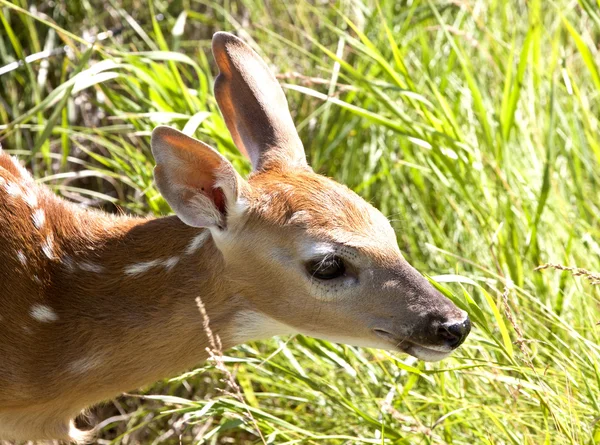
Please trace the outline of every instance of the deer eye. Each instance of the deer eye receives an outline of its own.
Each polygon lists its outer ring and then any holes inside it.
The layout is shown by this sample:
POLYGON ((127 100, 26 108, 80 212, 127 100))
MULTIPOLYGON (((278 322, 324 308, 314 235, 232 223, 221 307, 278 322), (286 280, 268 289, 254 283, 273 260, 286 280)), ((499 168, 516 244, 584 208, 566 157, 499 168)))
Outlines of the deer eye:
POLYGON ((344 261, 339 256, 329 256, 322 259, 309 261, 306 265, 306 270, 311 277, 323 280, 330 280, 344 276, 346 269, 344 261))

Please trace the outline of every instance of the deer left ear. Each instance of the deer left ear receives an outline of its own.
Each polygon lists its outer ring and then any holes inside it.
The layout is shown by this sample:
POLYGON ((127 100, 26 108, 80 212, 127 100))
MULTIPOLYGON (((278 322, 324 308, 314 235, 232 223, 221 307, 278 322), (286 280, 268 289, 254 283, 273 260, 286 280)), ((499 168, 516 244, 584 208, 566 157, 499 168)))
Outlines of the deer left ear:
POLYGON ((186 224, 196 227, 211 227, 226 228, 228 209, 239 199, 239 187, 242 180, 237 173, 231 163, 211 147, 172 128, 160 125, 152 132, 151 147, 157 164, 154 170, 155 181, 160 192, 180 219, 186 224))

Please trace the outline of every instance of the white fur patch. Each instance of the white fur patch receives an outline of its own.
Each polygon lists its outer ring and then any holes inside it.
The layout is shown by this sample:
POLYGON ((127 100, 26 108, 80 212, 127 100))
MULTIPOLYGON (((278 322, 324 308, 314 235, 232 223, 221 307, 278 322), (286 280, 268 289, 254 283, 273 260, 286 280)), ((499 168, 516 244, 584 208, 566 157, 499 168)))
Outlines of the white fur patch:
POLYGON ((67 368, 72 372, 83 374, 101 366, 104 361, 99 355, 91 355, 75 360, 67 365, 67 368))
POLYGON ((230 206, 228 206, 228 224, 235 224, 246 214, 249 207, 249 204, 247 200, 241 197, 240 197, 230 206))
POLYGON ((58 316, 49 306, 40 304, 34 304, 30 310, 30 315, 38 321, 46 323, 53 322, 58 320, 58 316))
POLYGON ((304 259, 310 259, 334 253, 336 249, 334 244, 324 242, 308 241, 301 246, 301 253, 304 259))
POLYGON ((201 248, 210 236, 210 230, 204 230, 193 238, 186 248, 185 253, 186 255, 190 255, 194 253, 201 248))
POLYGON ((38 200, 37 195, 34 190, 29 189, 31 190, 27 190, 23 196, 23 198, 27 205, 31 208, 36 208, 38 205, 38 200))
POLYGON ((7 194, 13 197, 17 197, 21 195, 22 191, 20 187, 17 183, 10 181, 4 185, 4 188, 7 194))
POLYGON ((46 219, 44 210, 37 208, 32 214, 32 220, 34 225, 37 229, 41 229, 44 224, 46 219))
POLYGON ((266 315, 255 311, 243 311, 235 316, 235 320, 233 325, 235 330, 232 334, 231 339, 236 344, 240 344, 249 341, 269 338, 276 335, 287 335, 296 333, 297 330, 266 315))
POLYGON ((102 265, 87 261, 82 261, 78 263, 77 264, 77 265, 81 270, 89 272, 97 273, 101 273, 105 271, 105 269, 102 265))
POLYGON ((152 268, 158 266, 162 260, 151 260, 153 261, 142 262, 131 265, 125 268, 125 273, 129 275, 134 275, 144 273, 152 268))
POLYGON ((100 264, 95 263, 90 261, 85 261, 75 262, 72 257, 68 255, 64 255, 61 259, 62 263, 69 272, 73 273, 78 269, 86 272, 97 273, 101 273, 106 271, 105 267, 100 264))
POLYGON ((163 267, 169 271, 177 265, 180 259, 179 255, 164 259, 158 259, 145 262, 136 263, 125 268, 125 274, 132 275, 141 274, 146 272, 153 268, 158 267, 163 267))
POLYGON ((48 234, 44 242, 43 241, 41 247, 45 256, 50 259, 54 259, 54 247, 53 234, 48 234))
POLYGON ((180 257, 176 256, 174 256, 163 260, 163 264, 166 269, 169 270, 170 270, 177 265, 180 259, 180 257))
POLYGON ((27 264, 27 259, 25 255, 22 250, 18 250, 20 251, 17 251, 17 257, 20 263, 24 266, 27 264))

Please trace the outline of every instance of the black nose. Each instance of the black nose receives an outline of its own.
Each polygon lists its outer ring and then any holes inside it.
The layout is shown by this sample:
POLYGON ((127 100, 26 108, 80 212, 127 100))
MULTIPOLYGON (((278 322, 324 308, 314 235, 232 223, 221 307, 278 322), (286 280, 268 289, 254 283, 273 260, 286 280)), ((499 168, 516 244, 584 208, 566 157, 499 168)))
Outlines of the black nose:
POLYGON ((442 325, 438 328, 438 334, 440 338, 445 340, 450 347, 455 348, 462 344, 468 335, 471 329, 471 323, 468 317, 464 321, 457 323, 449 323, 442 325))

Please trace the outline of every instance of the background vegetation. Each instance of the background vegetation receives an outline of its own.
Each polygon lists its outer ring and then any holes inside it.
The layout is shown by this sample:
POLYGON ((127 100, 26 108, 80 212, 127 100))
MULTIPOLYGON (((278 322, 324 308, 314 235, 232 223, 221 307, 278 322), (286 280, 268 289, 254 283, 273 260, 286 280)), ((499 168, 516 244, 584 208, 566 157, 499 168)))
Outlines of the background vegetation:
POLYGON ((218 148, 244 173, 250 169, 232 143, 212 95, 213 66, 209 51, 211 34, 218 29, 236 32, 268 59, 284 84, 297 125, 314 169, 347 184, 393 219, 404 255, 423 272, 436 277, 470 313, 476 325, 466 344, 450 359, 430 365, 397 354, 338 345, 299 336, 244 345, 186 375, 104 405, 91 413, 91 424, 104 419, 99 444, 264 443, 491 444, 600 443, 600 320, 598 276, 576 270, 534 269, 545 262, 600 271, 600 135, 600 2, 596 0, 354 0, 289 2, 236 0, 214 3, 208 0, 0 1, 0 138, 5 149, 20 156, 37 178, 67 198, 111 211, 163 214, 170 211, 152 183, 149 134, 157 123, 179 127, 218 148))

